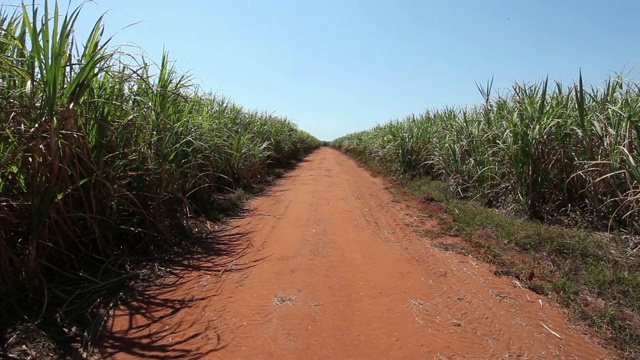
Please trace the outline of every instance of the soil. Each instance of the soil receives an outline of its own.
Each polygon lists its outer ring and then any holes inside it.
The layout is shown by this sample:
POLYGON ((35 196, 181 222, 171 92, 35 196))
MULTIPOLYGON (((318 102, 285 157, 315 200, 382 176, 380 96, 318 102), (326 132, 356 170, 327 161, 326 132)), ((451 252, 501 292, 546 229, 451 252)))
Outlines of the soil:
POLYGON ((438 234, 436 219, 419 215, 415 205, 397 201, 390 193, 385 179, 373 177, 340 152, 322 147, 287 175, 265 196, 252 199, 244 216, 231 220, 218 237, 222 243, 226 241, 239 250, 219 253, 175 272, 163 285, 147 290, 114 312, 104 336, 100 355, 117 359, 149 358, 210 359, 507 359, 603 359, 612 357, 586 331, 570 323, 567 315, 547 298, 520 287, 514 278, 494 276, 494 267, 473 258, 437 249, 432 242, 448 239, 426 239, 418 234, 427 228, 438 234))

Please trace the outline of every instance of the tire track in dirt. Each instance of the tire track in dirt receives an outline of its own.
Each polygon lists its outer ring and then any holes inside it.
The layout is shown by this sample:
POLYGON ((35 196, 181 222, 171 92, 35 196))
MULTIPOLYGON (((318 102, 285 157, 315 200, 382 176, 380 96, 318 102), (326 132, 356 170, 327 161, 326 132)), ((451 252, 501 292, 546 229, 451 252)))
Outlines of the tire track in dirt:
POLYGON ((148 357, 175 358, 248 359, 272 358, 287 359, 471 359, 566 358, 603 359, 610 356, 577 328, 570 325, 561 311, 539 295, 517 287, 507 278, 494 277, 490 266, 472 258, 435 249, 428 241, 420 240, 412 226, 421 221, 395 201, 385 188, 384 180, 372 177, 344 155, 332 149, 323 148, 312 155, 274 188, 270 195, 252 200, 247 217, 232 221, 227 237, 242 231, 244 241, 253 246, 242 258, 222 260, 233 266, 214 277, 210 272, 190 272, 180 279, 180 283, 158 298, 178 299, 193 296, 202 298, 163 318, 120 310, 115 313, 108 332, 121 340, 118 348, 106 343, 102 355, 120 359, 148 357), (129 344, 121 339, 136 339, 129 344))

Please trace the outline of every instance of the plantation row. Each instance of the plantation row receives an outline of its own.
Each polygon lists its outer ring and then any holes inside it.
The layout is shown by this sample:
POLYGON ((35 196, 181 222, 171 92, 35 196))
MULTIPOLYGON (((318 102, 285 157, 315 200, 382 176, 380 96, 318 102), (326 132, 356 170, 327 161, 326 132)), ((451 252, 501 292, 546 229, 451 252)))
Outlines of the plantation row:
POLYGON ((396 176, 409 175, 426 176, 449 182, 453 191, 461 197, 474 198, 488 205, 508 209, 535 219, 574 224, 592 224, 605 229, 621 229, 636 233, 639 229, 640 179, 639 161, 640 129, 640 88, 637 83, 615 76, 605 81, 602 88, 585 88, 581 76, 578 83, 568 87, 546 80, 532 84, 516 84, 503 94, 491 96, 492 81, 479 89, 484 98, 484 104, 476 107, 451 107, 408 117, 334 140, 334 146, 396 176))
POLYGON ((142 56, 134 56, 110 45, 110 39, 104 39, 102 18, 98 20, 83 45, 73 34, 81 8, 59 15, 57 4, 51 12, 46 5, 40 8, 0 9, 0 307, 3 320, 16 313, 35 319, 55 307, 56 319, 88 292, 99 293, 109 282, 100 278, 110 271, 127 271, 129 258, 150 256, 160 249, 171 249, 190 233, 189 220, 194 215, 216 213, 219 199, 231 190, 246 189, 266 179, 275 168, 285 166, 319 146, 319 141, 286 119, 255 111, 248 111, 221 97, 199 93, 189 77, 177 71, 165 54, 157 67, 142 56))

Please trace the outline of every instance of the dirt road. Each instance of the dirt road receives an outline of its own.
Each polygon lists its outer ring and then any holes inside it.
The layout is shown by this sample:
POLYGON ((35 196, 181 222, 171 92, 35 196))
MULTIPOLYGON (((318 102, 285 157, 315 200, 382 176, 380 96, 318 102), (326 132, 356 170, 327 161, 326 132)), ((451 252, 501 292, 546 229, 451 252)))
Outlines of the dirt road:
POLYGON ((240 258, 236 252, 220 253, 206 261, 181 269, 168 285, 143 293, 136 302, 118 311, 109 326, 102 355, 118 359, 143 358, 272 359, 547 359, 564 358, 594 359, 611 357, 577 328, 570 325, 561 311, 547 302, 546 298, 515 286, 512 279, 493 276, 491 266, 468 257, 435 249, 415 233, 414 225, 424 222, 411 208, 396 202, 385 188, 384 180, 372 177, 344 155, 332 149, 323 148, 312 155, 265 196, 252 201, 246 216, 233 221, 222 237, 229 236, 231 246, 250 245, 240 258))

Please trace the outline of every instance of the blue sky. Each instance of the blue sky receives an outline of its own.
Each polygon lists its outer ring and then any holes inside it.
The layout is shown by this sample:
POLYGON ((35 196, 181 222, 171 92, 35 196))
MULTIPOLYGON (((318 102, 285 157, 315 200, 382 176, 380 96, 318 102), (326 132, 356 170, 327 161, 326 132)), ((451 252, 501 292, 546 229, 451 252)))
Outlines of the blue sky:
POLYGON ((577 79, 580 68, 586 81, 595 85, 614 72, 624 72, 637 79, 640 60, 640 28, 637 24, 640 2, 634 0, 622 1, 499 0, 383 1, 201 0, 165 1, 97 0, 85 5, 77 33, 81 37, 100 14, 106 12, 107 33, 115 35, 114 44, 132 43, 139 46, 154 60, 159 61, 163 48, 168 50, 181 69, 193 75, 203 90, 217 92, 250 109, 266 110, 291 119, 302 129, 323 140, 328 140, 411 114, 450 105, 469 105, 482 102, 475 84, 494 78, 494 89, 507 88, 514 82, 534 82, 548 76, 567 85, 577 79))

